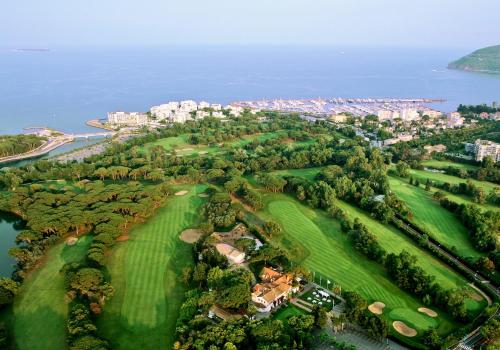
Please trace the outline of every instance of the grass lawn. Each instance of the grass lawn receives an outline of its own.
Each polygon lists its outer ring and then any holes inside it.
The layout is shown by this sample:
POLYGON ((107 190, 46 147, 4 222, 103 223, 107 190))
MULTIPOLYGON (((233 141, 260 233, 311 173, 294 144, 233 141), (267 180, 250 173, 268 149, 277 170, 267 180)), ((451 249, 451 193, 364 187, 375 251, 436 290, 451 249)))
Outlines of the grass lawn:
POLYGON ((437 201, 433 199, 431 191, 426 191, 422 188, 411 185, 405 180, 393 177, 389 177, 391 189, 395 194, 407 204, 414 216, 413 221, 428 232, 430 236, 435 239, 448 248, 453 250, 460 256, 465 258, 470 257, 476 259, 483 255, 475 249, 470 240, 468 231, 460 222, 456 216, 446 209, 442 207, 437 201))
MULTIPOLYGON (((389 314, 393 310, 400 309, 417 312, 418 307, 423 306, 417 299, 400 289, 392 283, 381 266, 361 255, 353 248, 346 235, 341 232, 339 223, 329 217, 322 211, 310 209, 288 196, 281 194, 265 194, 266 207, 258 215, 265 219, 273 218, 281 223, 285 232, 274 239, 274 242, 289 252, 295 261, 350 290, 354 290, 363 295, 369 302, 380 301, 385 303, 384 315, 388 320, 392 320, 389 314), (288 247, 294 247, 291 252, 288 247)), ((382 246, 390 252, 398 252, 404 249, 418 256, 420 265, 429 273, 436 276, 437 280, 446 288, 467 287, 466 281, 428 254, 417 247, 401 233, 372 219, 361 211, 345 203, 339 202, 338 205, 344 209, 351 217, 359 217, 364 224, 368 226, 373 233, 377 235, 382 246)), ((437 319, 439 332, 444 335, 455 328, 456 324, 446 315, 440 315, 437 319)), ((470 305, 472 309, 480 309, 484 304, 478 303, 470 305)), ((422 325, 424 330, 427 325, 422 325)))
POLYGON ((431 168, 440 169, 445 169, 449 167, 452 167, 457 169, 476 170, 478 169, 478 166, 473 165, 469 164, 460 163, 447 160, 428 160, 422 162, 422 166, 431 168))
POLYGON ((196 224, 198 219, 198 211, 204 200, 197 195, 205 190, 205 185, 196 186, 179 186, 175 189, 190 191, 184 196, 172 196, 164 207, 159 210, 151 219, 132 230, 129 241, 118 244, 110 256, 108 266, 112 284, 115 288, 115 295, 107 304, 98 322, 98 327, 102 336, 109 340, 114 349, 171 349, 174 338, 175 326, 180 306, 183 302, 185 289, 180 279, 182 269, 192 263, 191 246, 179 240, 179 236, 182 231, 196 224))
POLYGON ((289 318, 293 316, 298 316, 307 314, 305 310, 300 309, 293 305, 293 304, 289 303, 286 307, 281 307, 277 312, 273 313, 272 317, 276 320, 280 320, 284 322, 289 318))
POLYGON ((314 168, 296 169, 291 169, 275 171, 273 173, 274 175, 285 176, 291 176, 302 177, 309 180, 314 180, 315 176, 323 169, 320 167, 312 167, 314 168))
POLYGON ((63 276, 59 274, 59 270, 68 262, 77 262, 84 258, 91 241, 91 236, 83 236, 75 246, 68 246, 64 243, 60 243, 49 250, 42 267, 30 274, 24 282, 19 295, 16 297, 13 308, 13 329, 16 342, 16 348, 20 350, 44 350, 48 349, 55 350, 67 348, 66 339, 66 320, 68 308, 65 299, 66 290, 64 284, 63 276))

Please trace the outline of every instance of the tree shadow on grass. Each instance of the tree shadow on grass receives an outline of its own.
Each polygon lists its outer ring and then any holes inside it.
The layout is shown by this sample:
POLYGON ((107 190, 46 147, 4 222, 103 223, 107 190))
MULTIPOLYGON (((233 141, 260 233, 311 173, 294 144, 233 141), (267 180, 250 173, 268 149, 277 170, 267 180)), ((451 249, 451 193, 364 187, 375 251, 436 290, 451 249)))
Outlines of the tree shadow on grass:
MULTIPOLYGON (((65 317, 57 313, 49 307, 45 306, 38 308, 32 312, 16 312, 13 317, 12 334, 11 332, 12 339, 11 343, 16 345, 15 348, 19 350, 63 350, 67 348, 66 344, 65 317)), ((61 300, 61 303, 65 302, 61 300)))

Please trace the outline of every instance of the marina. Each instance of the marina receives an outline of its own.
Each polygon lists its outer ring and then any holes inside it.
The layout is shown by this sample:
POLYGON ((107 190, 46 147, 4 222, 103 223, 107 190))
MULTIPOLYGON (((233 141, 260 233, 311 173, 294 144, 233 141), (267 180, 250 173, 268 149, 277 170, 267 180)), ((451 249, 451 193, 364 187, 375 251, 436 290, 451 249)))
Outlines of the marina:
POLYGON ((304 113, 316 115, 332 115, 348 113, 354 116, 361 117, 371 114, 377 115, 381 111, 399 111, 412 109, 415 110, 427 110, 431 108, 427 105, 433 105, 445 102, 447 100, 434 98, 409 98, 403 99, 389 98, 322 98, 316 99, 279 99, 235 102, 230 105, 255 110, 265 110, 304 113))

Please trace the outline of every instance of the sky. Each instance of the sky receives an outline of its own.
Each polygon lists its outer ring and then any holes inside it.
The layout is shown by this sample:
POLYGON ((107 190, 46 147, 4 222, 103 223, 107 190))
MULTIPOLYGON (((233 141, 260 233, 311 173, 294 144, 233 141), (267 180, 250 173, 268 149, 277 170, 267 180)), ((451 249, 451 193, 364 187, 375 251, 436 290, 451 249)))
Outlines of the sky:
POLYGON ((312 45, 339 46, 392 46, 477 48, 500 43, 500 27, 498 20, 500 1, 496 0, 242 0, 19 0, 4 0, 0 5, 0 47, 102 46, 217 45, 312 45))

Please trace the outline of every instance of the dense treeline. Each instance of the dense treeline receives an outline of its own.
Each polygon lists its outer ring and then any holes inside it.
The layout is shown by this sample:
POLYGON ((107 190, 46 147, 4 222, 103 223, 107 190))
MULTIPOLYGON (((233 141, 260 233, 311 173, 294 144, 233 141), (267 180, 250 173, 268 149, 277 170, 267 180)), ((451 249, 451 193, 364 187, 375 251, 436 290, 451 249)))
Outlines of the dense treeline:
POLYGON ((5 135, 0 137, 0 158, 2 157, 11 156, 28 152, 33 150, 41 146, 46 139, 39 137, 35 135, 5 135))
POLYGON ((399 254, 388 254, 385 260, 385 266, 389 275, 398 286, 403 289, 411 292, 420 298, 425 305, 433 304, 444 309, 457 320, 462 321, 467 321, 467 313, 464 294, 462 291, 444 290, 438 283, 434 282, 434 277, 427 274, 421 267, 417 265, 417 257, 410 255, 407 251, 403 251, 399 254))
MULTIPOLYGON (((30 270, 37 267, 47 248, 54 244, 62 237, 68 234, 73 234, 77 237, 89 232, 93 234, 93 239, 84 261, 65 265, 61 271, 66 281, 67 298, 71 303, 67 323, 69 349, 107 349, 107 343, 96 335, 97 329, 93 319, 100 314, 105 303, 113 294, 113 288, 106 280, 103 270, 105 263, 105 254, 115 243, 117 238, 128 230, 132 224, 147 219, 164 201, 171 191, 167 185, 146 186, 138 182, 131 182, 120 184, 106 184, 99 180, 94 181, 83 181, 67 187, 45 186, 38 184, 18 188, 0 199, 0 208, 17 214, 26 220, 26 230, 19 233, 16 240, 19 246, 10 249, 9 253, 17 260, 17 269, 13 275, 16 281, 22 281, 30 270)), ((11 302, 16 292, 18 283, 11 280, 1 280, 0 285, 0 304, 11 302)))
POLYGON ((353 291, 348 291, 342 294, 345 300, 345 306, 344 313, 348 321, 359 325, 365 329, 374 339, 382 339, 387 336, 389 328, 386 321, 379 316, 374 314, 367 310, 368 302, 360 295, 353 291))
POLYGON ((500 189, 494 189, 488 194, 480 187, 477 186, 469 180, 466 182, 462 182, 458 184, 451 184, 447 182, 436 182, 428 179, 425 185, 433 186, 448 192, 456 194, 463 194, 472 197, 473 201, 480 204, 483 204, 487 202, 492 203, 490 204, 500 205, 500 189))
POLYGON ((493 113, 500 112, 500 108, 491 106, 485 104, 475 105, 466 105, 460 104, 456 110, 462 114, 474 114, 489 113, 493 113))
POLYGON ((455 214, 459 219, 469 230, 473 244, 479 251, 488 252, 493 251, 498 249, 498 244, 497 240, 500 235, 500 212, 492 211, 491 210, 485 211, 474 205, 458 204, 446 198, 441 198, 440 203, 441 205, 455 214))

